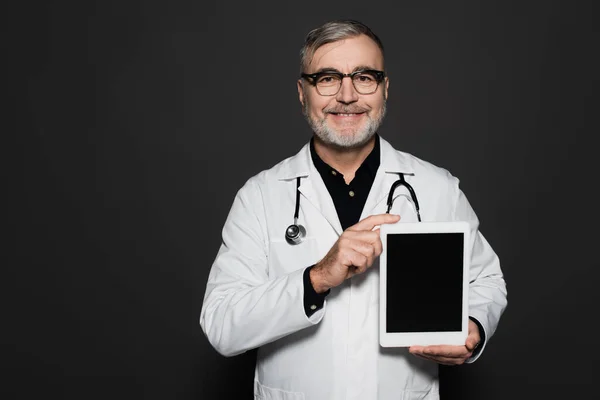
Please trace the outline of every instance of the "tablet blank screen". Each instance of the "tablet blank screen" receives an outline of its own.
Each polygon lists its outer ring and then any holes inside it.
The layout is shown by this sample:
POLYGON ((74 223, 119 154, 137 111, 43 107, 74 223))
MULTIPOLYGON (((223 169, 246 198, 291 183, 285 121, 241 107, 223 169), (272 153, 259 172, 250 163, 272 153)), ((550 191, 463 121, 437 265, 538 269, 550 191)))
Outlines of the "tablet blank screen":
POLYGON ((460 331, 462 319, 463 279, 463 245, 464 235, 460 233, 408 233, 396 234, 390 233, 387 237, 387 295, 386 300, 387 332, 431 332, 460 331))

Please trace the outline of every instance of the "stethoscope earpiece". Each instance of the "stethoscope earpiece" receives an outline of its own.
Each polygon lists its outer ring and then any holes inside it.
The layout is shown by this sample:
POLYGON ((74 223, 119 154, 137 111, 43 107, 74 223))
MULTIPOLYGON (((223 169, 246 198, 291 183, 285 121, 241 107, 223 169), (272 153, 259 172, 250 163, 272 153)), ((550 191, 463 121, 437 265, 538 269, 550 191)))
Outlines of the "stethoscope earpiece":
POLYGON ((286 229, 285 238, 288 243, 293 245, 301 243, 305 236, 306 236, 306 232, 305 228, 301 225, 296 224, 292 224, 286 229))

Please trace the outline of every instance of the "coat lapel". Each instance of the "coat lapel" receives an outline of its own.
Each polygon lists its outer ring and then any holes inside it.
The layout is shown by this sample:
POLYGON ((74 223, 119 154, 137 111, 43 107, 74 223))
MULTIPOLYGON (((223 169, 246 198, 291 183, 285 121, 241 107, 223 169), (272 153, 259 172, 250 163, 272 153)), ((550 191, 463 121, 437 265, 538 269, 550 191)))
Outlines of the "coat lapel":
POLYGON ((320 175, 312 161, 309 144, 306 144, 298 154, 290 158, 283 165, 278 175, 280 180, 286 180, 295 179, 301 176, 301 183, 299 189, 301 196, 301 201, 307 201, 319 211, 339 236, 343 231, 333 201, 320 175))
MULTIPOLYGON (((301 184, 299 189, 302 195, 301 199, 309 202, 321 213, 339 236, 343 231, 333 201, 320 175, 312 161, 309 142, 297 154, 288 159, 282 164, 278 175, 280 180, 291 180, 301 177, 301 184)), ((361 220, 378 209, 385 209, 380 207, 382 203, 386 202, 389 191, 392 185, 399 177, 399 172, 408 175, 414 175, 414 171, 407 155, 394 149, 387 141, 380 137, 381 162, 371 189, 362 212, 361 220)))
POLYGON ((316 170, 311 175, 307 177, 301 185, 299 189, 301 193, 315 208, 319 210, 324 217, 336 232, 339 236, 343 231, 333 201, 320 175, 316 170))
POLYGON ((399 174, 402 173, 406 175, 414 175, 414 171, 405 154, 394 149, 389 143, 380 137, 380 161, 380 166, 377 172, 370 192, 368 196, 360 218, 361 220, 372 214, 377 210, 381 210, 386 211, 387 207, 381 207, 382 203, 386 203, 390 188, 395 181, 399 179, 399 174))

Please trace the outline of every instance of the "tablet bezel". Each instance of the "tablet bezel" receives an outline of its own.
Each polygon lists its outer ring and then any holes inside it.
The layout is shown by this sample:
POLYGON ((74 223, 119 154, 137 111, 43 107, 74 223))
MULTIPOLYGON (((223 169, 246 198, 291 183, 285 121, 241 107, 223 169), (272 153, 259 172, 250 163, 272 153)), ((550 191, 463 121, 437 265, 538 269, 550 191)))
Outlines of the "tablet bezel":
POLYGON ((382 244, 382 252, 380 256, 380 297, 379 301, 380 343, 381 347, 409 347, 413 345, 425 346, 430 345, 464 345, 468 334, 468 298, 470 255, 470 227, 468 223, 463 221, 453 221, 449 222, 398 222, 394 224, 385 224, 380 227, 380 236, 382 244), (387 308, 387 235, 400 233, 463 233, 463 277, 461 330, 449 332, 445 331, 433 332, 387 332, 386 312, 387 308))

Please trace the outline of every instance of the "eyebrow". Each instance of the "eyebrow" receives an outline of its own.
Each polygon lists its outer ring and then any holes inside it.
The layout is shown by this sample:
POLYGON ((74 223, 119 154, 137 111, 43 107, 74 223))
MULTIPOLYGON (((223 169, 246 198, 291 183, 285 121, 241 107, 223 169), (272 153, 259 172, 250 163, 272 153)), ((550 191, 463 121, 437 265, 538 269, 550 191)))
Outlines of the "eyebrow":
MULTIPOLYGON (((324 73, 341 73, 341 71, 331 67, 323 67, 313 73, 313 74, 324 73)), ((377 69, 370 66, 361 65, 354 68, 352 71, 353 72, 365 70, 377 70, 377 69)))
POLYGON ((353 69, 353 72, 361 70, 378 70, 378 69, 371 66, 363 65, 362 66, 358 66, 353 69))

